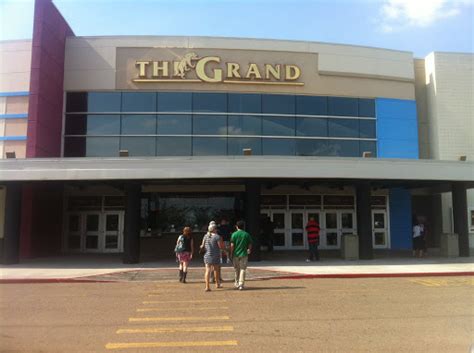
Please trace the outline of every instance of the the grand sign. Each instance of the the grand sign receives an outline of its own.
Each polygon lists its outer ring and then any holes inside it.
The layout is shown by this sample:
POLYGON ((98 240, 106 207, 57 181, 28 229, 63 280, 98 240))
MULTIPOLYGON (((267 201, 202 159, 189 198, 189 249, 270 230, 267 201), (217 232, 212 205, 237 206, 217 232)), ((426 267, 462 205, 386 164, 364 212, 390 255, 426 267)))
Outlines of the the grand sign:
POLYGON ((201 57, 194 52, 189 52, 174 61, 138 60, 135 63, 135 77, 131 79, 135 83, 147 83, 158 82, 162 83, 171 82, 181 82, 185 83, 194 82, 237 84, 283 85, 303 86, 304 82, 299 81, 301 74, 301 70, 297 65, 289 64, 261 64, 251 63, 243 64, 235 62, 225 61, 219 56, 205 56, 201 57))

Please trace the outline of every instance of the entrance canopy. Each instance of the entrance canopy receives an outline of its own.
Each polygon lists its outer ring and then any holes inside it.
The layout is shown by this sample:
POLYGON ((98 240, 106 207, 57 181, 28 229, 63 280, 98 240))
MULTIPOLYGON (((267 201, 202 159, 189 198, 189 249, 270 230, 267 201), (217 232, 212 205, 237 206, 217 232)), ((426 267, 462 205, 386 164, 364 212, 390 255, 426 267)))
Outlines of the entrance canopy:
POLYGON ((0 160, 0 182, 21 181, 128 180, 173 179, 271 178, 312 179, 342 179, 449 182, 456 181, 466 182, 468 188, 474 187, 474 163, 463 161, 418 160, 400 159, 360 158, 284 157, 258 156, 220 157, 209 157, 125 158, 90 158, 24 159, 0 160))
POLYGON ((457 181, 465 182, 468 189, 474 187, 474 163, 462 161, 448 161, 401 159, 288 157, 250 156, 234 157, 212 157, 135 158, 60 158, 0 160, 0 182, 23 181, 69 181, 92 180, 153 180, 246 178, 267 179, 281 178, 302 179, 336 179, 400 181, 443 183, 457 181))

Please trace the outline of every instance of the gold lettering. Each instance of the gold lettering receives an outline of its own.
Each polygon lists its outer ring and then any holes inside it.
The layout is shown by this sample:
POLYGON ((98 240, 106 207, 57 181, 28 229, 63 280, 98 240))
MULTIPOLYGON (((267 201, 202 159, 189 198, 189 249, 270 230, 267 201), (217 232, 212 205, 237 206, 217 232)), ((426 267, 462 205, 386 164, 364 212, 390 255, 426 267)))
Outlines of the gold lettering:
POLYGON ((277 64, 278 65, 273 66, 270 64, 265 64, 265 79, 269 80, 270 79, 270 75, 274 77, 275 79, 280 80, 280 73, 281 65, 277 64))
POLYGON ((162 65, 161 66, 159 61, 154 61, 153 64, 153 77, 158 77, 160 76, 160 72, 162 73, 161 76, 168 76, 169 70, 169 62, 167 61, 162 61, 162 65))
POLYGON ((301 75, 301 71, 299 67, 295 65, 285 65, 285 80, 297 80, 301 75))
POLYGON ((146 77, 146 66, 151 62, 147 61, 136 61, 136 66, 138 66, 139 70, 139 77, 146 77))
POLYGON ((249 76, 253 75, 255 79, 261 79, 262 77, 260 73, 257 65, 255 64, 250 64, 247 72, 245 78, 252 78, 249 76))
POLYGON ((241 78, 241 76, 239 72, 240 66, 238 63, 227 63, 227 78, 241 78))
POLYGON ((205 57, 199 60, 196 65, 196 76, 203 81, 213 83, 222 81, 222 69, 213 69, 212 71, 214 75, 213 77, 207 75, 206 70, 206 66, 209 62, 213 62, 220 63, 220 57, 214 56, 208 56, 210 57, 205 57))

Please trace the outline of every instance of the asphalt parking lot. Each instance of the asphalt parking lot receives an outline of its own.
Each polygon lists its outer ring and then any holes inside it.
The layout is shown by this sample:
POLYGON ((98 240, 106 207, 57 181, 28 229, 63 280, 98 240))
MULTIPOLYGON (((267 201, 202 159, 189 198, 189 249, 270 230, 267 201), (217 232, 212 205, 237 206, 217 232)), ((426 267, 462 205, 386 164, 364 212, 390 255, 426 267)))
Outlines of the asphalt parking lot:
POLYGON ((235 352, 450 352, 467 352, 474 341, 474 277, 420 277, 415 278, 328 279, 277 279, 249 281, 245 291, 235 291, 231 282, 224 283, 224 288, 205 293, 202 281, 185 284, 170 281, 162 282, 0 284, 0 352, 235 352))

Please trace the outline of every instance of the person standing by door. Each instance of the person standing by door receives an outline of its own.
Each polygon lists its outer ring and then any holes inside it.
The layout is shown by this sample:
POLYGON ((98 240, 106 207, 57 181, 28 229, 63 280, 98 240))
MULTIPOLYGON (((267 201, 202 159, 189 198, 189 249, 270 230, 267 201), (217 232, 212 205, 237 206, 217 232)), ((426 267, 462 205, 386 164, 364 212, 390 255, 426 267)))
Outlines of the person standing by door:
POLYGON ((310 217, 310 218, 306 226, 307 237, 308 241, 309 249, 309 258, 305 262, 315 261, 320 261, 318 248, 319 244, 320 232, 320 228, 319 224, 314 217, 310 217))
POLYGON ((230 252, 232 257, 235 273, 235 288, 242 290, 244 289, 245 281, 246 270, 248 261, 248 256, 251 252, 252 248, 252 239, 249 233, 244 230, 244 221, 238 221, 236 225, 237 231, 232 234, 231 239, 230 252))

